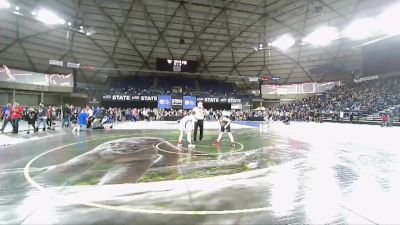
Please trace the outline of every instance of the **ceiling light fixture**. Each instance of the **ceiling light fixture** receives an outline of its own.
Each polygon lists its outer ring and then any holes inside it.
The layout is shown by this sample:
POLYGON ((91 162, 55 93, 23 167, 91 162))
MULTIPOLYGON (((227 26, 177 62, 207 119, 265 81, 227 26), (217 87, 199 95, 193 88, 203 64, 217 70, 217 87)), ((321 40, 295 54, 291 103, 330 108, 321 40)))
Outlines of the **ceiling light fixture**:
POLYGON ((6 9, 11 7, 11 4, 6 0, 0 0, 0 9, 6 9))
POLYGON ((325 46, 329 44, 334 40, 338 38, 339 38, 339 34, 338 30, 334 27, 321 27, 317 29, 304 38, 303 41, 304 42, 317 46, 325 46))
POLYGON ((379 24, 377 20, 373 18, 365 18, 354 21, 350 24, 342 33, 343 36, 355 40, 361 40, 372 36, 378 33, 379 33, 379 24))
POLYGON ((400 28, 398 25, 398 21, 400 21, 400 4, 398 4, 390 7, 385 10, 377 19, 378 26, 381 31, 385 34, 394 35, 400 34, 400 28))
POLYGON ((285 34, 283 35, 273 42, 272 41, 272 46, 276 47, 282 50, 286 50, 293 46, 295 43, 296 42, 294 38, 287 34, 285 34))
POLYGON ((39 21, 46 24, 51 25, 62 24, 60 25, 65 24, 65 20, 61 18, 55 13, 47 9, 43 9, 43 8, 34 13, 35 14, 35 18, 39 21))

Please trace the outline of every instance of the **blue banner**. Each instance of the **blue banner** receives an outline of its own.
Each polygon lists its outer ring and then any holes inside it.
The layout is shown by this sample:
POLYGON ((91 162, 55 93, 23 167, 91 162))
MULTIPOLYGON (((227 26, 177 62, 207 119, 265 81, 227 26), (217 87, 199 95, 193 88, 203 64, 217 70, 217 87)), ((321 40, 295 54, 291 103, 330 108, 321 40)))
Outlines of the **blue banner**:
POLYGON ((192 108, 196 107, 196 97, 194 96, 183 96, 183 109, 194 109, 192 108))
POLYGON ((158 96, 158 108, 161 109, 171 109, 171 107, 172 99, 170 95, 164 95, 162 96, 158 96))

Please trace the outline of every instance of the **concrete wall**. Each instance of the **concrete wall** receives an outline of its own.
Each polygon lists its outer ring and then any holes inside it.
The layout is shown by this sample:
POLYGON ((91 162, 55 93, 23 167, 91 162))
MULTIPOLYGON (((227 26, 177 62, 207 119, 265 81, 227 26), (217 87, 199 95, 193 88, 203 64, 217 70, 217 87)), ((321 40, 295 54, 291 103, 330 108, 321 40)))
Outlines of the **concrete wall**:
POLYGON ((20 91, 15 91, 15 99, 12 98, 14 98, 13 94, 13 90, 8 90, 0 89, 0 106, 3 106, 14 101, 16 101, 25 106, 34 106, 38 105, 41 96, 41 92, 20 91))
POLYGON ((87 99, 74 97, 63 97, 63 104, 67 104, 67 103, 71 105, 71 104, 74 105, 83 107, 84 106, 87 104, 87 99))
POLYGON ((12 103, 15 101, 19 102, 22 106, 37 106, 41 101, 46 105, 60 105, 66 103, 81 106, 85 106, 87 101, 87 96, 83 94, 65 93, 59 93, 43 92, 43 102, 42 99, 42 91, 29 91, 15 90, 15 98, 13 101, 13 90, 7 89, 0 89, 0 106, 4 106, 8 103, 12 103))
POLYGON ((47 105, 60 105, 62 102, 62 97, 58 95, 48 95, 46 92, 43 97, 43 102, 47 105))
POLYGON ((0 93, 0 103, 1 103, 0 105, 4 105, 6 103, 10 102, 9 96, 10 97, 8 93, 0 93))
POLYGON ((16 94, 15 97, 15 101, 20 103, 23 106, 37 106, 39 104, 40 100, 40 93, 35 93, 31 94, 16 94))

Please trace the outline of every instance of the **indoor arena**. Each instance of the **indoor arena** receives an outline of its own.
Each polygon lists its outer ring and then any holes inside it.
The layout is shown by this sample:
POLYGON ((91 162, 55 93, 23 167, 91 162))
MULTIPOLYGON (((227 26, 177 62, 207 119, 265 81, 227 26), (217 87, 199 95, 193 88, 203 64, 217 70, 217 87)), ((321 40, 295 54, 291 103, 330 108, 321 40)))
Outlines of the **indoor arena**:
POLYGON ((0 224, 15 225, 58 224, 62 225, 85 224, 220 225, 309 224, 400 224, 400 150, 397 138, 400 132, 400 25, 400 1, 395 0, 0 0, 0 224))

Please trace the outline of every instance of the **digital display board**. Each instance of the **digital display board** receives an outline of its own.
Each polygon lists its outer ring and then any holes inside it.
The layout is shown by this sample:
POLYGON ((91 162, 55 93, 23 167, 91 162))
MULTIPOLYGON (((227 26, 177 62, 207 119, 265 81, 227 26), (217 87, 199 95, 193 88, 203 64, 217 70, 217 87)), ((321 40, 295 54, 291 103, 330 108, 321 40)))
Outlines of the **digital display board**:
POLYGON ((157 65, 157 70, 162 71, 178 72, 182 72, 197 73, 198 66, 198 62, 197 61, 183 60, 179 60, 165 59, 157 58, 156 67, 157 65))

